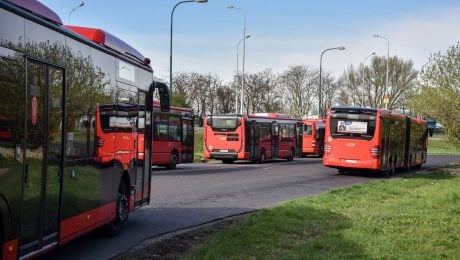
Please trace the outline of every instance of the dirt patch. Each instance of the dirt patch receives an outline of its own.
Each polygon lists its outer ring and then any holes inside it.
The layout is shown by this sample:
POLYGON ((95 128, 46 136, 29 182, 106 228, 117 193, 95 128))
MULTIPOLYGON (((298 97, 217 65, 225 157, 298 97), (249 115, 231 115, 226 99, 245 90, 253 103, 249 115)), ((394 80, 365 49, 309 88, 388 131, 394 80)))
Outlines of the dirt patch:
POLYGON ((244 214, 221 220, 189 229, 166 234, 161 236, 146 240, 123 254, 113 258, 117 260, 146 259, 178 259, 187 254, 190 250, 199 246, 209 239, 212 235, 230 228, 241 222, 249 214, 244 214))

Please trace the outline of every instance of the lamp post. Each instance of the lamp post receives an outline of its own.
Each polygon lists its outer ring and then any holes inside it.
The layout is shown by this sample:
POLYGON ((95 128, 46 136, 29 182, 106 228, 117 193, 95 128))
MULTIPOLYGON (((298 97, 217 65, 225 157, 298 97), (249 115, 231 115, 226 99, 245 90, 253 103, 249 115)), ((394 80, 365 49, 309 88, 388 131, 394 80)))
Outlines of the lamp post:
POLYGON ((330 48, 324 50, 321 55, 320 58, 320 64, 319 83, 318 96, 319 98, 318 113, 321 118, 323 114, 322 111, 322 58, 325 52, 329 51, 330 50, 345 50, 345 47, 341 46, 338 47, 330 48))
POLYGON ((206 0, 188 0, 186 1, 182 1, 177 3, 173 8, 171 12, 170 19, 170 83, 171 99, 172 97, 172 84, 173 80, 172 69, 172 53, 173 35, 173 17, 175 9, 181 4, 185 3, 194 2, 201 3, 205 3, 208 1, 206 0))
MULTIPOLYGON (((383 36, 375 34, 373 37, 380 38, 387 40, 387 52, 386 69, 386 85, 385 92, 389 91, 388 90, 389 72, 389 39, 383 36)), ((388 108, 388 103, 385 103, 385 108, 388 108)))
POLYGON ((364 88, 365 82, 364 71, 364 67, 367 59, 372 56, 376 54, 374 51, 373 53, 372 53, 365 58, 363 62, 362 75, 362 82, 363 86, 362 95, 362 102, 361 104, 363 108, 364 106, 364 88))
MULTIPOLYGON (((247 38, 250 38, 250 35, 248 35, 244 38, 239 40, 237 44, 237 51, 236 68, 236 74, 238 78, 239 72, 239 68, 238 70, 239 64, 239 46, 242 41, 247 38)), ((238 111, 238 101, 237 92, 238 88, 236 88, 235 91, 235 112, 237 115, 238 111)))
POLYGON ((230 9, 234 9, 242 11, 244 15, 244 19, 243 38, 243 55, 242 70, 241 89, 241 93, 240 98, 241 102, 240 109, 240 113, 243 114, 244 94, 244 81, 245 61, 245 51, 246 31, 246 18, 247 16, 245 10, 241 8, 232 6, 229 6, 226 8, 230 9))
POLYGON ((77 10, 79 8, 84 6, 85 4, 83 0, 78 6, 72 9, 69 13, 68 19, 68 23, 70 24, 70 20, 71 16, 75 10, 77 10))

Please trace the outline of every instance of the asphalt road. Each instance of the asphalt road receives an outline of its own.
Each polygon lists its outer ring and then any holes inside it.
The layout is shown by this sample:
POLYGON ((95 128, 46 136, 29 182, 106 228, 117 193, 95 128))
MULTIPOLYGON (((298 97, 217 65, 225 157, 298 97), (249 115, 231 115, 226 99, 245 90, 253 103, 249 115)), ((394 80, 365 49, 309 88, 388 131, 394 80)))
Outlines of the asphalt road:
MULTIPOLYGON (((336 170, 323 167, 319 158, 297 158, 292 162, 282 161, 270 162, 263 164, 254 164, 246 162, 236 163, 232 165, 216 163, 179 165, 176 170, 167 170, 160 168, 154 168, 154 174, 152 178, 152 196, 150 205, 144 207, 131 214, 120 235, 112 239, 103 238, 96 233, 92 233, 69 243, 43 256, 47 259, 107 259, 126 251, 143 240, 165 233, 201 224, 224 217, 254 210, 274 205, 282 201, 317 194, 332 188, 344 186, 376 180, 383 178, 370 175, 339 175, 336 170)), ((422 170, 436 167, 460 160, 460 156, 429 156, 427 164, 423 165, 422 170)))

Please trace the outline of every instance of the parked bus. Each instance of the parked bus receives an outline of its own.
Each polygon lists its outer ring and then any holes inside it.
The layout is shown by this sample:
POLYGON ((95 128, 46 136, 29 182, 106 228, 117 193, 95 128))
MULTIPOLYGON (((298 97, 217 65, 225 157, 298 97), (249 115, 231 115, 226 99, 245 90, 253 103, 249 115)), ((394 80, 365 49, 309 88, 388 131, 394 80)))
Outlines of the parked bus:
POLYGON ((324 119, 305 119, 301 121, 303 125, 302 140, 302 152, 303 156, 312 155, 317 155, 321 157, 323 156, 324 146, 324 139, 326 120, 324 119))
POLYGON ((336 168, 341 172, 361 170, 367 170, 380 171, 386 174, 392 174, 399 168, 408 170, 413 167, 418 168, 426 162, 427 152, 427 126, 425 121, 394 113, 390 111, 381 109, 357 108, 333 107, 328 111, 326 128, 323 163, 326 166, 336 168))
POLYGON ((163 166, 173 170, 178 163, 192 163, 194 159, 194 133, 193 114, 191 108, 174 107, 172 106, 169 112, 163 112, 159 111, 159 107, 155 102, 154 109, 155 111, 153 131, 153 165, 163 166))
MULTIPOLYGON (((143 161, 144 155, 144 127, 136 128, 137 134, 133 134, 133 125, 144 125, 145 115, 137 113, 137 105, 98 105, 96 112, 96 153, 99 160, 104 161, 112 160, 114 157, 123 165, 129 165, 135 157, 135 152, 139 153, 137 157, 143 161)), ((155 116, 153 125, 152 165, 163 166, 172 169, 179 163, 188 163, 193 162, 194 154, 194 131, 192 110, 190 108, 172 107, 169 112, 161 112, 159 101, 154 100, 154 110, 155 116)))
POLYGON ((35 0, 0 0, 0 105, 0 115, 8 121, 8 134, 0 140, 0 254, 3 259, 31 258, 99 227, 103 228, 108 236, 115 236, 128 218, 128 213, 141 206, 149 203, 150 195, 151 159, 151 135, 145 135, 145 158, 136 158, 129 164, 114 156, 98 158, 97 147, 99 140, 95 140, 95 115, 98 104, 114 104, 118 111, 145 115, 144 123, 130 124, 130 131, 135 139, 139 134, 138 129, 144 128, 147 133, 152 133, 153 93, 158 88, 161 98, 162 110, 169 110, 169 91, 164 84, 153 82, 153 73, 148 60, 133 48, 118 38, 102 30, 81 27, 63 26, 59 17, 51 10, 35 0))
POLYGON ((254 113, 247 115, 234 115, 230 114, 222 115, 210 115, 205 118, 204 127, 204 146, 203 153, 205 158, 212 159, 222 160, 223 163, 232 163, 236 160, 249 160, 262 163, 269 159, 285 159, 292 161, 296 155, 301 155, 301 121, 282 114, 270 113, 254 113))

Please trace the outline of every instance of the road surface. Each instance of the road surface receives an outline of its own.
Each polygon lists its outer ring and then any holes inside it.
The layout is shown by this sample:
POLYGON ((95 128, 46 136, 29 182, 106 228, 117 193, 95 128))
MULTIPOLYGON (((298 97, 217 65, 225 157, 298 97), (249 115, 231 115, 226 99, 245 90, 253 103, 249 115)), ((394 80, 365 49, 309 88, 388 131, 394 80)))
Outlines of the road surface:
MULTIPOLYGON (((120 235, 110 239, 104 238, 96 233, 92 233, 69 243, 43 256, 47 259, 107 259, 126 251, 143 240, 165 233, 197 225, 228 216, 255 210, 271 206, 286 200, 317 194, 333 188, 376 180, 383 178, 370 175, 339 175, 336 170, 323 167, 319 158, 296 158, 293 162, 282 161, 270 162, 263 164, 254 164, 247 162, 243 162, 232 164, 209 163, 189 164, 180 165, 174 170, 167 170, 155 167, 152 179, 152 196, 150 205, 144 207, 131 214, 120 235)), ((460 160, 460 156, 428 156, 428 163, 422 166, 422 170, 436 167, 460 160)))

